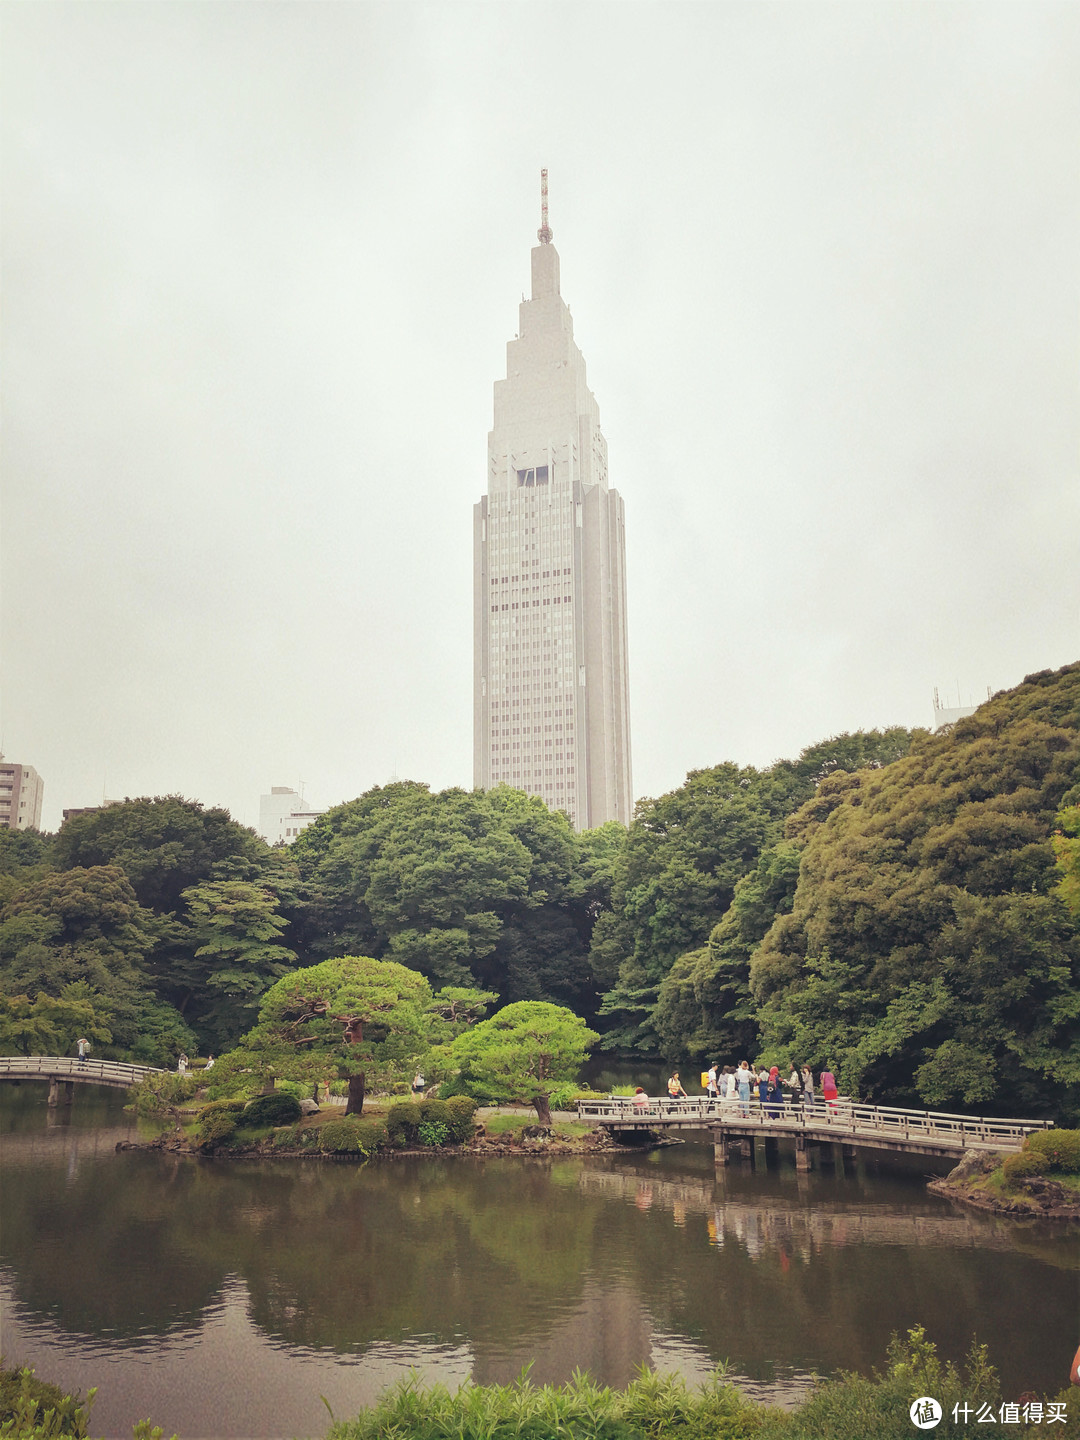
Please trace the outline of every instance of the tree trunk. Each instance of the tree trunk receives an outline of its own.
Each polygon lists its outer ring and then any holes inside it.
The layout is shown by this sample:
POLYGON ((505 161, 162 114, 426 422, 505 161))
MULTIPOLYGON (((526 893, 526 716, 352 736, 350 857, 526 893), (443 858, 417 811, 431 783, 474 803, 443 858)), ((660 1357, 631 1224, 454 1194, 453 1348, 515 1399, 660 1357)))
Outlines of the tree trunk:
POLYGON ((550 1127, 552 1123, 549 1101, 549 1097, 546 1093, 536 1095, 533 1102, 537 1113, 540 1125, 550 1127))
POLYGON ((345 1112, 346 1116, 352 1114, 362 1115, 365 1096, 365 1076, 362 1072, 349 1077, 348 1088, 348 1098, 345 1112))

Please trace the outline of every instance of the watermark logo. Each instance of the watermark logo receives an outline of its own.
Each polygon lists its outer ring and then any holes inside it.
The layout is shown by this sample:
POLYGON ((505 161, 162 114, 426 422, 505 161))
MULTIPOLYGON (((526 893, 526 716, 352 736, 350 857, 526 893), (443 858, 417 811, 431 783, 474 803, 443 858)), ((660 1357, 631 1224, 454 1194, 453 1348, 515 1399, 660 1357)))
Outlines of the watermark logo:
POLYGON ((942 1408, 938 1401, 932 1397, 925 1396, 915 1399, 909 1409, 909 1414, 912 1422, 919 1430, 927 1430, 935 1428, 940 1422, 942 1418, 942 1408))

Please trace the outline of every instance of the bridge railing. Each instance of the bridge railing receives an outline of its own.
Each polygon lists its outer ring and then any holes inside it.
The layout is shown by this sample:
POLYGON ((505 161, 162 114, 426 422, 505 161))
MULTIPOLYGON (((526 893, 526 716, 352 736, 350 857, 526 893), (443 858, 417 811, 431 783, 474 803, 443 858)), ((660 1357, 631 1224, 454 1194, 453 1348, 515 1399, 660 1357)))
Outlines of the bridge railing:
POLYGON ((683 1099, 651 1098, 647 1106, 636 1105, 631 1097, 613 1097, 578 1101, 578 1117, 615 1125, 653 1122, 662 1125, 731 1125, 742 1130, 763 1126, 799 1131, 828 1131, 843 1135, 883 1138, 893 1136, 900 1142, 921 1140, 963 1148, 967 1146, 992 1146, 998 1143, 1021 1144, 1026 1133, 1051 1128, 1053 1121, 970 1116, 864 1104, 842 1097, 830 1103, 816 1098, 814 1104, 730 1100, 699 1097, 683 1099))
POLYGON ((149 1075, 165 1073, 149 1066, 91 1059, 80 1060, 73 1057, 17 1056, 0 1056, 0 1080, 15 1078, 38 1078, 77 1079, 86 1082, 97 1080, 113 1084, 134 1084, 149 1075))

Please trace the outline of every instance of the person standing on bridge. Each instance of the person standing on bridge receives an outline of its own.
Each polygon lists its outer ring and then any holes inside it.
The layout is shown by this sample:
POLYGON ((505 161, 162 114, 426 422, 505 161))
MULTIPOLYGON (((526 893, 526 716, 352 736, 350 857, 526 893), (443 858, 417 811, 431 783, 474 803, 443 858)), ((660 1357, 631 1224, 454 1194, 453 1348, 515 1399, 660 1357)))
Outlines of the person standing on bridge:
POLYGON ((783 1113, 784 1098, 783 1093, 783 1085, 777 1065, 770 1068, 768 1079, 768 1095, 769 1103, 768 1112, 771 1118, 780 1118, 783 1113))
POLYGON ((85 1063, 87 1057, 87 1053, 90 1047, 90 1042, 84 1037, 80 1037, 77 1041, 78 1059, 80 1063, 85 1063))
POLYGON ((745 1060, 740 1063, 735 1075, 739 1098, 741 1116, 746 1119, 749 1115, 749 1107, 751 1084, 754 1078, 747 1061, 745 1060))
POLYGON ((669 1098, 673 1100, 680 1098, 688 1098, 687 1094, 681 1083, 678 1071, 674 1071, 667 1083, 669 1098))
POLYGON ((834 1062, 829 1062, 828 1066, 821 1073, 820 1078, 823 1100, 827 1103, 829 1110, 836 1110, 835 1102, 838 1097, 838 1089, 833 1067, 834 1062))
POLYGON ((808 1111, 814 1107, 814 1083, 813 1074, 809 1067, 804 1065, 801 1070, 802 1092, 804 1103, 808 1111))

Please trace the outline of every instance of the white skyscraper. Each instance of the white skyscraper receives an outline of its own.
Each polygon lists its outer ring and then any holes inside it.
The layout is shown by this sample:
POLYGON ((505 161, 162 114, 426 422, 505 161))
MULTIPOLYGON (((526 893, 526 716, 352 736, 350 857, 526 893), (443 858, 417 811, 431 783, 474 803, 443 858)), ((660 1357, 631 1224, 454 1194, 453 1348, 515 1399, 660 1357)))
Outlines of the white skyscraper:
POLYGON ((531 298, 520 305, 518 335, 507 344, 507 377, 494 385, 494 427, 489 435, 487 495, 474 507, 475 658, 474 784, 487 789, 502 782, 541 796, 550 807, 565 810, 578 830, 615 820, 628 824, 632 815, 626 615, 624 506, 608 482, 607 454, 596 402, 587 385, 585 362, 574 340, 571 315, 560 294, 558 257, 547 221, 546 175, 543 171, 540 244, 531 251, 531 298))

